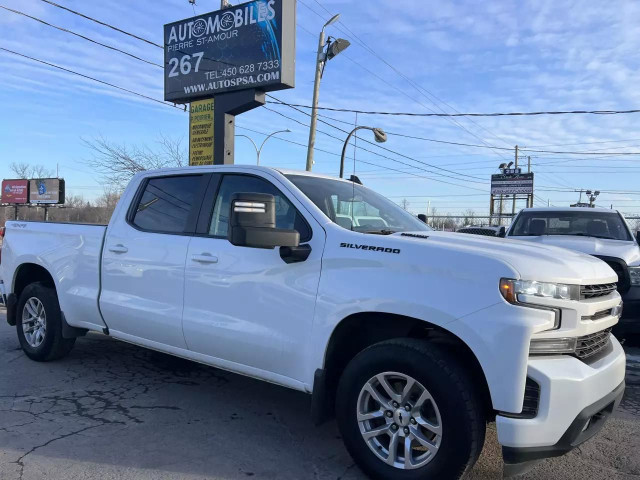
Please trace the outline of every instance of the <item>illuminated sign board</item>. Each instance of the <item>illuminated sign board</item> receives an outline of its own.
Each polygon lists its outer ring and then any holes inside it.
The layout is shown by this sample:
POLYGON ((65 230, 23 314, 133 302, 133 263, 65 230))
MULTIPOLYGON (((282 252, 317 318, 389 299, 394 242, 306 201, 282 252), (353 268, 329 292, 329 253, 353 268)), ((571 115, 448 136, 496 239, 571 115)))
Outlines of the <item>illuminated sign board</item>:
POLYGON ((295 0, 256 0, 164 25, 164 100, 178 103, 185 103, 200 99, 213 97, 216 93, 255 88, 266 91, 293 87, 295 74, 295 0))

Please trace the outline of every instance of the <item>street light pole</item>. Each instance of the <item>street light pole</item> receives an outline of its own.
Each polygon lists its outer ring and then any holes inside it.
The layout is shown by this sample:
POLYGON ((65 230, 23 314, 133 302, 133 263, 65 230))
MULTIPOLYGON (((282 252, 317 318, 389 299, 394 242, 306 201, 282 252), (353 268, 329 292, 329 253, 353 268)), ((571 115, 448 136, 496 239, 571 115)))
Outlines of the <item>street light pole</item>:
POLYGON ((383 143, 387 141, 387 136, 383 129, 365 126, 357 126, 349 133, 344 143, 341 156, 340 171, 340 178, 343 178, 344 168, 344 163, 346 151, 349 141, 353 134, 357 131, 361 129, 365 129, 373 131, 375 137, 375 141, 379 143, 383 143))
POLYGON ((289 129, 284 129, 286 130, 282 130, 276 131, 268 135, 265 139, 261 144, 259 148, 250 136, 246 135, 242 135, 244 134, 237 135, 237 137, 244 137, 250 140, 256 151, 257 157, 257 165, 259 165, 260 159, 260 155, 263 148, 268 139, 274 136, 279 133, 291 132, 290 131, 289 129))
POLYGON ((306 171, 312 171, 315 139, 317 119, 317 110, 320 82, 324 65, 327 60, 326 55, 324 52, 325 38, 325 28, 339 19, 340 14, 336 14, 323 26, 319 36, 319 39, 317 53, 313 95, 310 127, 306 167, 306 171))

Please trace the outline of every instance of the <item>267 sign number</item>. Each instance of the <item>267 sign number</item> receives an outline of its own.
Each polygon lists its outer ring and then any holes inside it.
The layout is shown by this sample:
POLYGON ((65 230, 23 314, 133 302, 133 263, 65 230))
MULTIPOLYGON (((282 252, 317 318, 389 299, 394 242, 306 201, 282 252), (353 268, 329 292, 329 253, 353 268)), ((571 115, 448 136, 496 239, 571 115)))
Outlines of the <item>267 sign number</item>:
POLYGON ((181 74, 186 75, 192 72, 192 67, 194 72, 198 72, 200 63, 205 52, 197 52, 190 55, 184 55, 179 59, 175 57, 169 60, 169 65, 172 67, 167 77, 175 77, 181 74), (195 65, 193 65, 193 61, 195 61, 195 65))

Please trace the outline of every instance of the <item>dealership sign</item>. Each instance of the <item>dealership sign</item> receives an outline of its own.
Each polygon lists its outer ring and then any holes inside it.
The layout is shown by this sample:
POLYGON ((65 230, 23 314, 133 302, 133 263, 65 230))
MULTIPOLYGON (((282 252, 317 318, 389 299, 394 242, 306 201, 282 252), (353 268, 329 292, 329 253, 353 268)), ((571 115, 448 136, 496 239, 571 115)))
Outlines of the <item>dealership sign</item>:
POLYGON ((531 194, 533 194, 534 173, 526 173, 520 174, 516 173, 510 174, 495 174, 491 176, 491 195, 498 195, 531 194))
POLYGON ((164 26, 164 97, 166 101, 185 103, 204 98, 209 98, 221 92, 256 88, 267 91, 293 87, 295 68, 295 0, 256 0, 169 24, 164 26))
POLYGON ((64 179, 54 178, 48 178, 44 179, 33 179, 29 180, 29 203, 34 204, 63 204, 65 200, 65 184, 64 179))
POLYGON ((28 194, 29 190, 29 181, 22 179, 17 179, 13 180, 3 180, 1 186, 2 190, 1 195, 1 203, 6 204, 24 204, 28 202, 29 198, 28 194))

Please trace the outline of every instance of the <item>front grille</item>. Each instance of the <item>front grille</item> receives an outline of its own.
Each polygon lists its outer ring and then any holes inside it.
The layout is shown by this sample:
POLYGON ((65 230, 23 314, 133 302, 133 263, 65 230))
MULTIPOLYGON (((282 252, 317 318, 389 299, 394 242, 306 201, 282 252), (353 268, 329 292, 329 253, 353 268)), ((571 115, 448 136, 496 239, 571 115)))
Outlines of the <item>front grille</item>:
POLYGON ((617 289, 616 283, 607 283, 609 284, 586 285, 580 286, 580 299, 587 299, 599 297, 608 295, 617 289))
POLYGON ((610 341, 611 328, 608 328, 599 332, 581 337, 578 337, 575 354, 579 359, 584 360, 589 358, 597 354, 607 347, 610 341))

